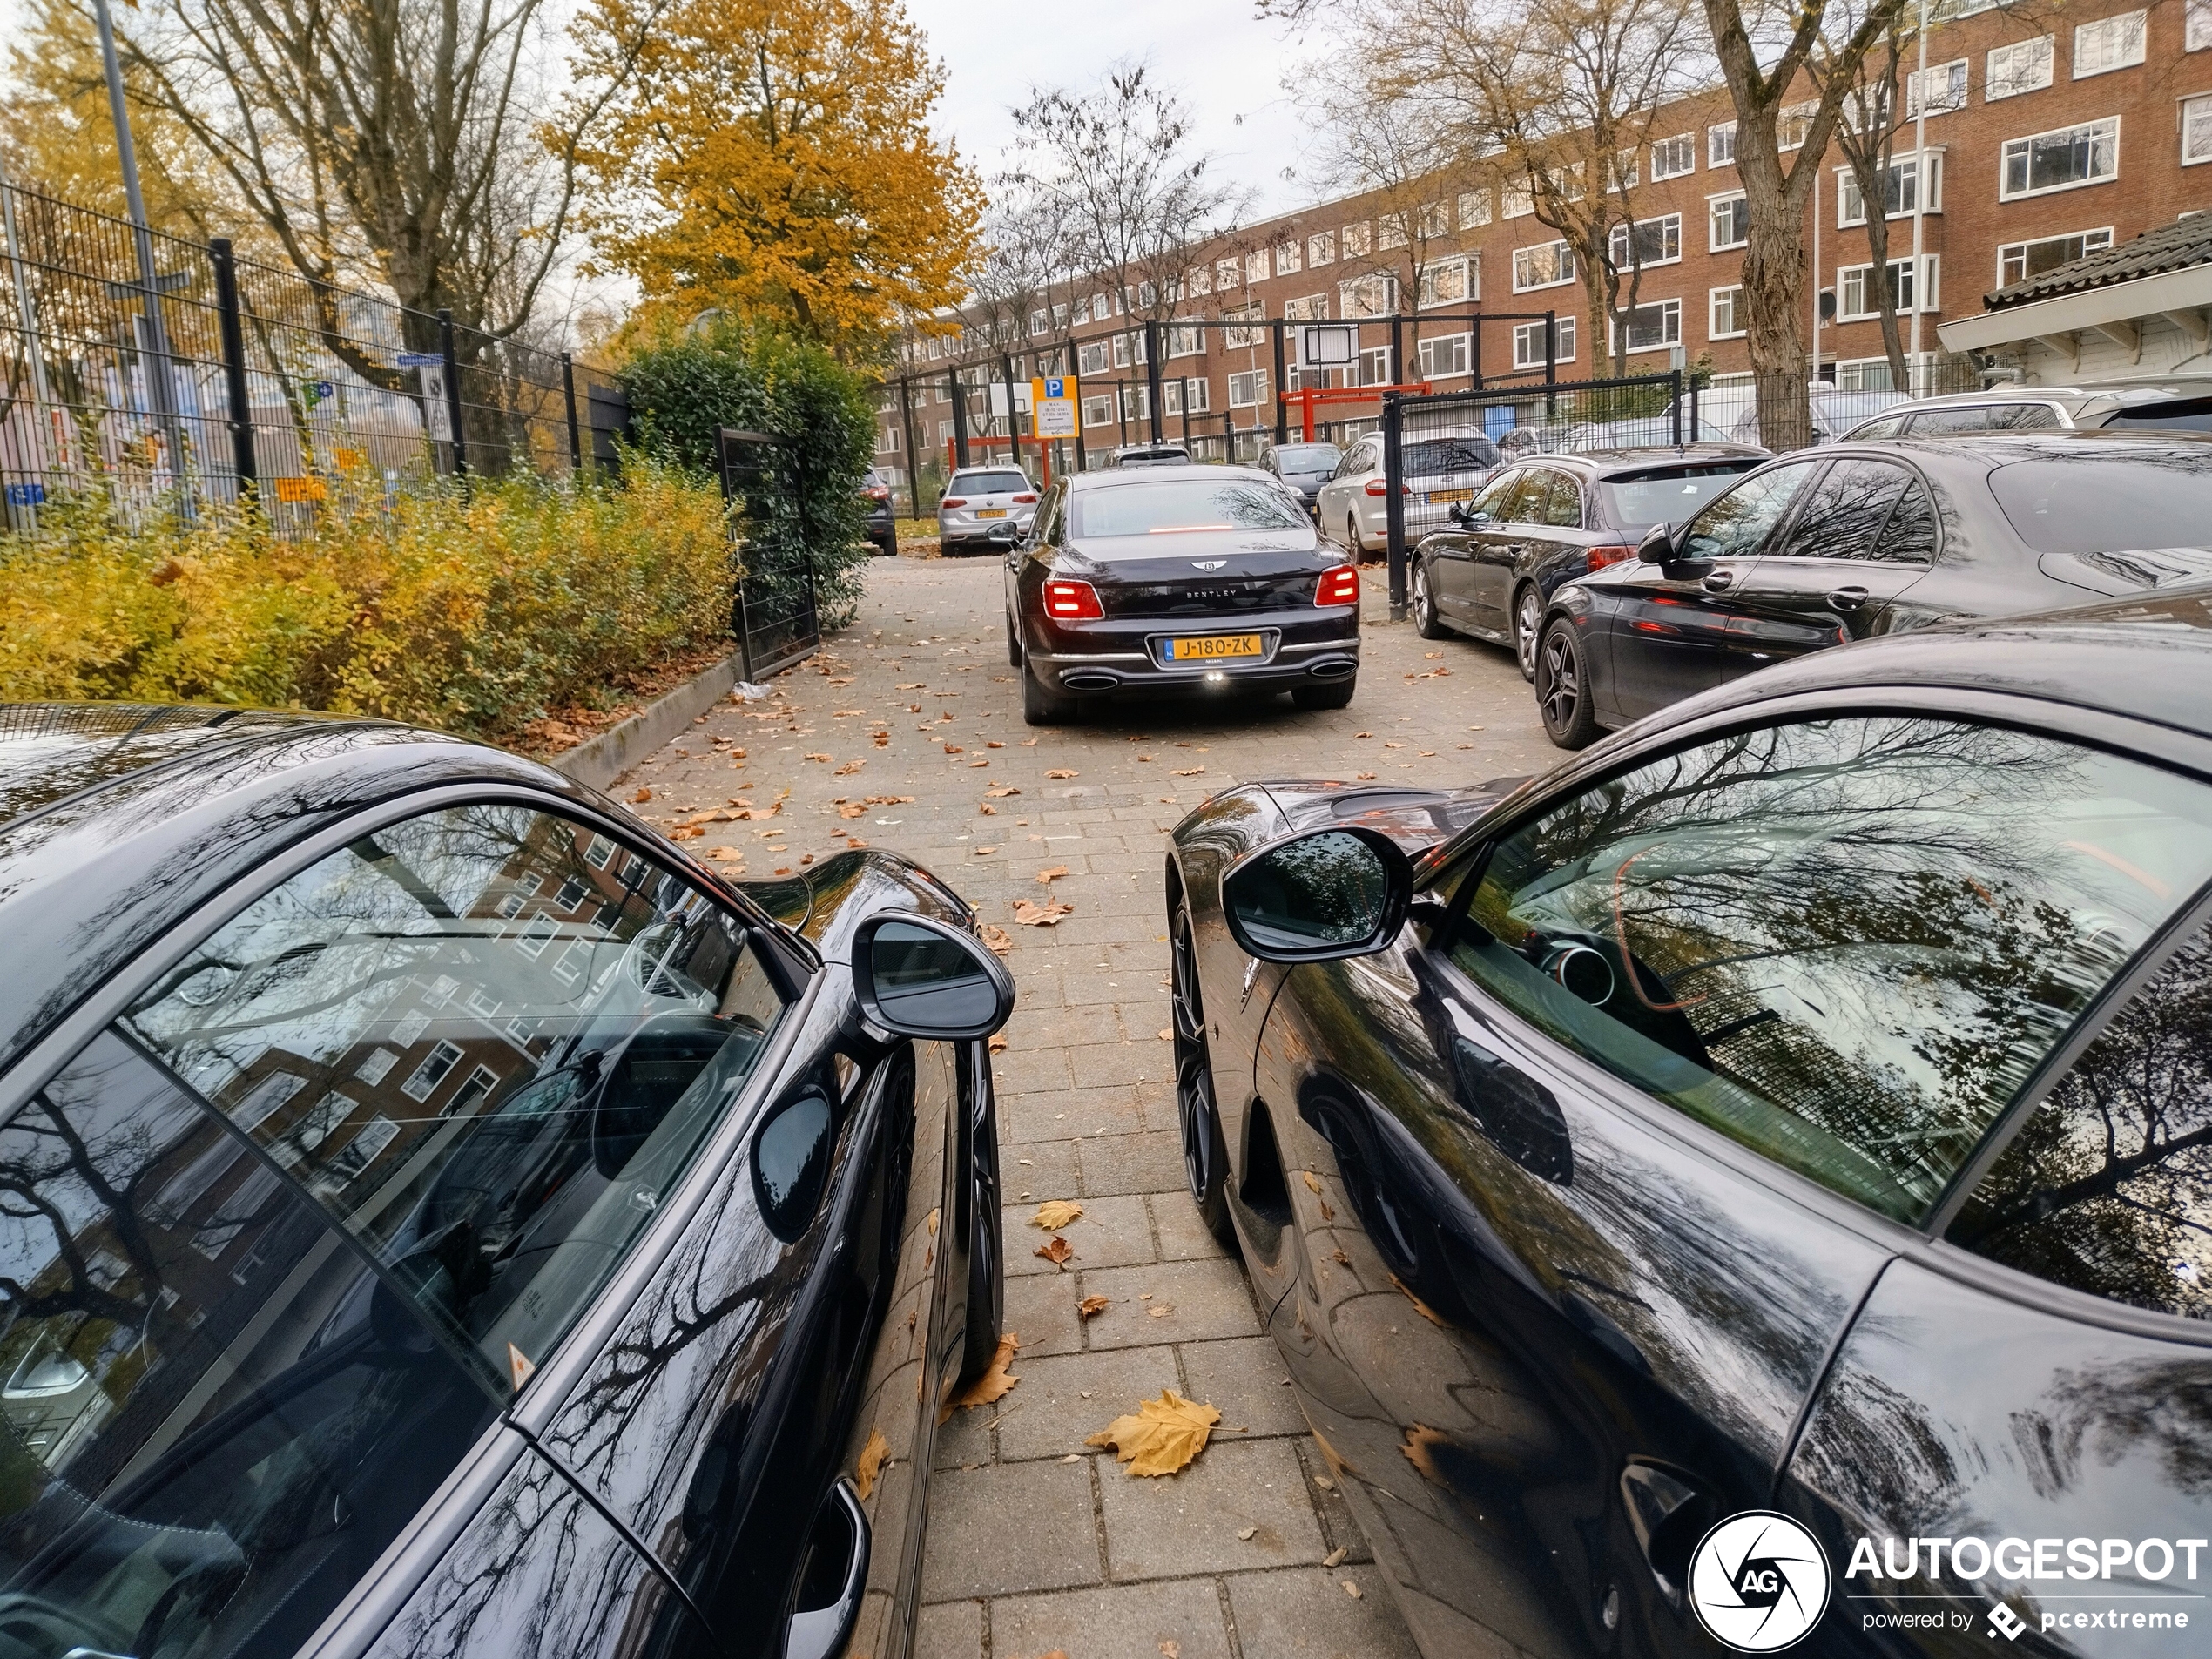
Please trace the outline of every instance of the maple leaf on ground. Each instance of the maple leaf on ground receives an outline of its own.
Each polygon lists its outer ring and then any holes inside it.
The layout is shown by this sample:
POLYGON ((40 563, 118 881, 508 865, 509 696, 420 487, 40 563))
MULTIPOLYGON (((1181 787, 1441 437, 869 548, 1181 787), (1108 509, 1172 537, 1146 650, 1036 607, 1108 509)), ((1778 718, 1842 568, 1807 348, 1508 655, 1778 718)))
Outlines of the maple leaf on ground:
POLYGON ((1062 1236, 1055 1234, 1047 1244, 1037 1248, 1033 1254, 1050 1261, 1065 1271, 1065 1264, 1074 1254, 1073 1250, 1062 1236))
POLYGON ((985 791, 986 798, 999 799, 1019 795, 1022 792, 1018 786, 1001 786, 985 791))
POLYGON ((1169 1387, 1156 1399, 1143 1400, 1136 1413, 1117 1417, 1102 1432, 1087 1438, 1085 1445, 1113 1447, 1132 1476, 1170 1476, 1189 1465, 1204 1450, 1212 1428, 1221 1421, 1220 1413, 1211 1405, 1184 1399, 1169 1387))
POLYGON ((856 759, 835 769, 833 776, 848 776, 855 773, 861 770, 865 763, 863 759, 856 759))
POLYGON ((834 757, 827 753, 808 753, 803 757, 808 762, 830 762, 834 757))
POLYGON ((889 1452, 889 1445, 880 1427, 873 1428, 857 1462, 854 1475, 854 1486, 858 1496, 863 1502, 869 1497, 889 1452))
POLYGON ((1028 900, 1016 900, 1013 907, 1016 924, 1030 926, 1055 926, 1061 918, 1073 910, 1072 905, 1054 901, 1040 906, 1028 900))
POLYGON ((1002 1334, 991 1363, 982 1375, 963 1391, 952 1397, 947 1403, 944 1416, 948 1418, 954 1408, 969 1408, 997 1401, 1022 1380, 1009 1372, 1019 1346, 1018 1335, 1009 1332, 1002 1334))
POLYGON ((641 804, 649 802, 653 799, 652 791, 649 786, 641 786, 631 794, 631 799, 633 804, 641 804))
POLYGON ((1172 775, 1182 777, 1197 776, 1204 773, 1206 769, 1204 765, 1187 769, 1175 769, 1172 775))
POLYGON ((1311 1192, 1319 1194, 1324 1190, 1323 1184, 1318 1177, 1309 1170, 1302 1172, 1304 1182, 1311 1192))
POLYGON ((979 927, 982 940, 988 948, 995 954, 1002 956, 1009 954, 1012 948, 1012 936, 995 924, 983 923, 979 927))
POLYGON ((1078 1303, 1077 1309, 1080 1318, 1086 1320, 1103 1312, 1109 1304, 1109 1298, 1103 1295, 1094 1294, 1084 1298, 1078 1303))
POLYGON ((993 1034, 988 1042, 988 1050, 993 1053, 1004 1052, 1010 1047, 1008 1040, 1001 1032, 993 1034))
POLYGON ((1058 1231, 1085 1213, 1081 1204, 1062 1200, 1051 1200, 1039 1204, 1029 1224, 1049 1231, 1058 1231))
POLYGON ((851 803, 839 806, 839 814, 842 819, 852 819, 866 817, 868 809, 865 805, 851 803))
POLYGON ((1375 779, 1377 774, 1372 772, 1359 772, 1355 775, 1357 780, 1366 781, 1375 779))
POLYGON ((1063 864, 1040 870, 1037 873, 1035 879, 1040 884, 1049 884, 1057 879, 1069 875, 1070 872, 1068 867, 1063 864))
POLYGON ((1079 776, 1079 772, 1074 769, 1049 769, 1044 775, 1049 779, 1072 779, 1079 776))

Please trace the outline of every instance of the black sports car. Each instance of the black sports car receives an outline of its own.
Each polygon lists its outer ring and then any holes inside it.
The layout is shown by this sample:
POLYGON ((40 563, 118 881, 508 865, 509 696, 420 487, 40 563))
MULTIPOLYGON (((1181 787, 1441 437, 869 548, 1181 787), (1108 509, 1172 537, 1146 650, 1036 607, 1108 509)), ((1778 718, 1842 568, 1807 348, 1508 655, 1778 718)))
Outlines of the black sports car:
POLYGON ((1537 640, 1548 603, 1561 583, 1630 556, 1654 523, 1681 520, 1768 457, 1766 452, 1745 445, 1709 444, 1548 455, 1494 472, 1472 502, 1449 509, 1456 527, 1424 536, 1413 553, 1410 574, 1411 605, 1417 629, 1426 638, 1459 632, 1514 647, 1524 678, 1534 678, 1537 640))
POLYGON ((1073 719, 1084 702, 1136 691, 1290 691, 1300 709, 1345 708, 1352 699, 1359 663, 1359 573, 1343 551, 1321 540, 1296 497, 1268 472, 1244 467, 1190 466, 1081 473, 1055 482, 1038 506, 1033 531, 1008 554, 1004 580, 1008 660, 1022 671, 1024 718, 1033 725, 1073 719))
POLYGON ((895 856, 842 853, 795 881, 731 886, 596 794, 516 757, 393 725, 203 708, 0 708, 0 1650, 12 1656, 555 1656, 902 1653, 915 1608, 926 1474, 939 1402, 996 1344, 1001 1250, 988 1035, 1011 1009, 1012 985, 949 889, 895 856))
POLYGON ((2076 433, 1837 444, 1770 461, 1685 520, 1650 532, 1638 555, 1561 586, 1548 610, 1534 668, 1539 706, 1551 740, 1568 749, 1700 690, 1805 652, 1950 618, 2000 616, 2129 594, 2212 573, 2212 438, 2076 433))
POLYGON ((1312 1426, 1426 1655, 1679 1656, 1779 1649, 1871 1656, 1983 1651, 2168 1656, 2195 1650, 2212 1566, 2212 586, 2033 620, 1925 631, 1801 660, 1688 702, 1541 777, 1430 792, 1320 781, 1244 785, 1210 801, 1176 828, 1167 868, 1178 1091, 1190 1183, 1202 1214, 1243 1258, 1312 1426))

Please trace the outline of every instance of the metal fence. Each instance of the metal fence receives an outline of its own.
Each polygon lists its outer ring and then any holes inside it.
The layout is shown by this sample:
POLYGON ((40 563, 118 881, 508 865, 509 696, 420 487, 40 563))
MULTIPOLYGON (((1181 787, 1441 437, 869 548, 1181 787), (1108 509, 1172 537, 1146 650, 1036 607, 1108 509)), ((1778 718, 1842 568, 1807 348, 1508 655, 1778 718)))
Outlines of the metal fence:
POLYGON ((773 435, 722 427, 717 430, 717 460, 738 570, 733 595, 732 634, 738 642, 744 679, 758 681, 813 654, 820 644, 820 618, 812 539, 790 442, 773 435))
POLYGON ((0 182, 0 260, 6 264, 6 325, 0 327, 0 467, 8 532, 35 534, 44 514, 64 501, 96 501, 134 527, 257 498, 280 529, 302 527, 326 504, 374 505, 436 478, 529 469, 547 475, 610 462, 629 414, 618 386, 573 360, 428 314, 238 256, 224 238, 201 243, 153 233, 154 293, 146 290, 130 222, 0 182))

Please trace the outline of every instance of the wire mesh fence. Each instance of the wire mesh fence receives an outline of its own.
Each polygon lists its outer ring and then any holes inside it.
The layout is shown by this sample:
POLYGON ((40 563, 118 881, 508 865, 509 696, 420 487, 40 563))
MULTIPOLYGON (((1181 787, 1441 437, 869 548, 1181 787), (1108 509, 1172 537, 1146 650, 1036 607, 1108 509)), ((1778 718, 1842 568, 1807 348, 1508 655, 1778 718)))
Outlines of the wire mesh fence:
POLYGON ((613 460, 615 437, 627 430, 628 404, 612 380, 562 354, 235 254, 224 239, 202 243, 137 229, 128 222, 15 185, 0 184, 0 262, 6 264, 5 324, 0 326, 0 470, 9 533, 35 535, 44 516, 66 502, 97 502, 134 529, 256 499, 280 530, 302 528, 329 507, 372 508, 444 479, 526 469, 548 476, 613 460))

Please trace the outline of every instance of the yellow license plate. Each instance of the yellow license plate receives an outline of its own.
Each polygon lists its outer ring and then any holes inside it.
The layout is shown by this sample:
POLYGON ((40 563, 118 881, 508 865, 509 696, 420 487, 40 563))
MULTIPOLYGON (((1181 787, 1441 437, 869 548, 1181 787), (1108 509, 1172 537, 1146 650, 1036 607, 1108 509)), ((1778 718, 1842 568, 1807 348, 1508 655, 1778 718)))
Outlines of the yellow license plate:
POLYGON ((1261 635, 1247 634, 1172 638, 1166 642, 1165 656, 1169 661, 1181 662, 1258 657, 1264 654, 1261 635))
POLYGON ((976 516, 984 519, 1002 518, 1008 516, 1007 509, 978 509, 976 516))
POLYGON ((1470 487, 1456 489, 1426 492, 1426 500, 1430 504, 1471 501, 1474 494, 1474 489, 1470 487))

